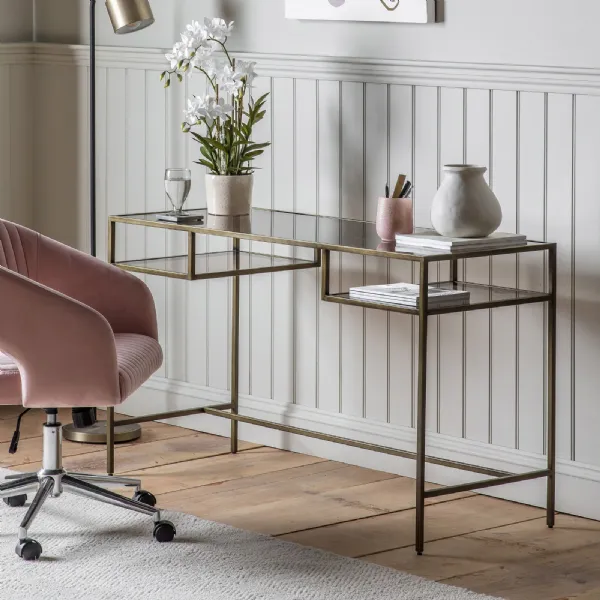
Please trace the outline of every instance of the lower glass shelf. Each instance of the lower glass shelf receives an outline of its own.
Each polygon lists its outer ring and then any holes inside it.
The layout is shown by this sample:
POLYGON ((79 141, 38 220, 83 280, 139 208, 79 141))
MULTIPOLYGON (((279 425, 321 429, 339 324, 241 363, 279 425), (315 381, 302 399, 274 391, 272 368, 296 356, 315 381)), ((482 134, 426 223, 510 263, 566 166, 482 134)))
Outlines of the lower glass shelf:
MULTIPOLYGON (((429 307, 428 315, 438 315, 473 311, 508 306, 546 302, 552 299, 551 294, 540 292, 465 282, 438 282, 430 284, 430 286, 444 289, 470 292, 470 300, 468 304, 441 308, 429 307)), ((324 295, 323 300, 329 302, 408 314, 418 316, 420 311, 416 308, 374 301, 365 301, 351 298, 349 293, 324 295)))
POLYGON ((314 268, 319 266, 319 262, 295 258, 257 253, 241 252, 236 257, 236 253, 232 251, 196 254, 194 273, 190 273, 189 262, 189 257, 185 255, 116 262, 115 266, 133 272, 165 276, 173 278, 199 280, 227 277, 235 275, 246 275, 314 268))

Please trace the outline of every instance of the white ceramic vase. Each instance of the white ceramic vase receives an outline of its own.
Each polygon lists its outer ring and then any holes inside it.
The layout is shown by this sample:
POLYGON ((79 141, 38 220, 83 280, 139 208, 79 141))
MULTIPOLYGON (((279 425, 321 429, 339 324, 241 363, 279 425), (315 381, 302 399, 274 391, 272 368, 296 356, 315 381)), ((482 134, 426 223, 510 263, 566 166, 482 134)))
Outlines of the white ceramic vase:
POLYGON ((208 174, 206 176, 207 208, 209 214, 213 215, 230 216, 240 216, 249 214, 252 204, 252 198, 254 178, 253 174, 236 176, 227 176, 208 174))
POLYGON ((434 228, 440 235, 459 238, 487 237, 498 229, 502 221, 502 211, 499 201, 485 180, 486 167, 470 165, 445 165, 445 178, 433 201, 431 212, 431 221, 434 228))

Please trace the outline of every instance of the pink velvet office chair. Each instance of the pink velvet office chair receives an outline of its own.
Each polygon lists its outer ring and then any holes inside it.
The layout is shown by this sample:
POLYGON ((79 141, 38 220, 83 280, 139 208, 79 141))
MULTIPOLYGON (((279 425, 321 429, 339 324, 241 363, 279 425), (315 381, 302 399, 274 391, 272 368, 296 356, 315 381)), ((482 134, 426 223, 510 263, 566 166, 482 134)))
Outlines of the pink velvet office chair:
POLYGON ((29 491, 36 494, 20 526, 16 553, 25 560, 37 560, 42 552, 41 545, 28 537, 28 529, 48 496, 59 497, 64 491, 91 498, 154 517, 154 538, 162 542, 171 541, 175 535, 174 524, 162 520, 153 495, 142 491, 140 481, 128 478, 68 473, 62 468, 62 431, 56 409, 64 407, 110 407, 120 404, 146 381, 162 365, 162 351, 158 342, 155 306, 150 292, 143 282, 129 274, 23 227, 0 220, 0 371, 0 404, 43 409, 47 415, 43 431, 43 467, 39 472, 12 476, 8 482, 0 485, 0 496, 10 506, 24 506, 29 491), (131 487, 137 490, 132 500, 107 489, 112 487, 131 487))

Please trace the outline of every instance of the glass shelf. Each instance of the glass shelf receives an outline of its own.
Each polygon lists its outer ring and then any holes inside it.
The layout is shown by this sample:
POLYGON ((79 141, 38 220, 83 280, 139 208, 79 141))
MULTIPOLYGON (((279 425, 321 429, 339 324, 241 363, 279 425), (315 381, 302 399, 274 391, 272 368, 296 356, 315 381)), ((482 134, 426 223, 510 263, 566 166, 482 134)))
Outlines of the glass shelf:
MULTIPOLYGON (((464 312, 501 307, 546 302, 551 300, 552 296, 548 293, 479 284, 459 282, 438 282, 430 284, 430 286, 450 290, 469 291, 471 295, 468 304, 439 308, 431 307, 428 311, 428 315, 437 315, 464 312)), ((380 302, 370 302, 351 298, 348 293, 326 295, 323 300, 335 303, 375 309, 396 312, 418 316, 420 312, 415 308, 380 302)))
POLYGON ((195 258, 195 269, 192 275, 189 271, 189 260, 187 255, 115 262, 115 265, 125 270, 141 273, 166 276, 173 278, 197 280, 225 277, 236 275, 247 275, 313 268, 319 266, 319 262, 290 257, 285 257, 258 253, 240 252, 237 264, 236 263, 236 254, 232 251, 224 251, 211 253, 197 254, 195 258))
POLYGON ((554 245, 530 241, 520 246, 507 249, 479 251, 466 251, 451 253, 439 250, 413 248, 396 248, 395 243, 382 242, 377 234, 375 224, 371 222, 254 208, 250 215, 241 217, 217 217, 209 215, 205 209, 188 210, 187 213, 204 217, 204 224, 180 225, 156 220, 160 213, 135 214, 109 217, 111 222, 157 228, 171 229, 218 236, 313 248, 414 261, 439 261, 505 254, 513 254, 550 249, 554 245))

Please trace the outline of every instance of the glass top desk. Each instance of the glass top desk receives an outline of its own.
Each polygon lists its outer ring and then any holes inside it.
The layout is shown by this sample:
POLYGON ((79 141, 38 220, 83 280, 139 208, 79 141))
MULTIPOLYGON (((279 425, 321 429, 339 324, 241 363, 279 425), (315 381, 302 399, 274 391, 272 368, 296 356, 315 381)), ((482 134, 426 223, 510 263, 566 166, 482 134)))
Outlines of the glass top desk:
MULTIPOLYGON (((547 477, 547 525, 553 528, 555 511, 556 393, 556 299, 557 247, 552 243, 529 241, 523 245, 504 249, 452 252, 406 248, 396 250, 395 243, 383 243, 376 234, 375 223, 254 208, 248 217, 220 217, 208 215, 206 210, 187 211, 204 217, 204 224, 176 224, 157 220, 158 212, 109 217, 108 261, 127 271, 194 281, 225 277, 232 277, 231 401, 227 404, 127 419, 118 424, 130 424, 202 413, 231 419, 231 450, 238 452, 238 423, 242 422, 373 451, 416 460, 416 552, 422 554, 424 545, 425 502, 428 498, 547 477), (417 452, 381 446, 249 417, 239 414, 239 351, 240 277, 260 273, 272 273, 314 268, 321 268, 321 297, 323 301, 378 310, 399 312, 412 315, 419 319, 417 418, 417 452), (542 303, 547 304, 547 443, 548 463, 546 469, 516 474, 426 455, 426 404, 428 316, 527 304, 542 303), (402 307, 351 299, 348 293, 330 293, 330 255, 332 251, 408 261, 418 264, 420 295, 418 308, 402 307), (517 255, 531 252, 545 253, 546 285, 545 291, 524 290, 458 281, 459 260, 500 255, 517 255), (187 232, 187 252, 180 255, 117 261, 117 227, 137 226, 187 232), (425 490, 425 466, 426 462, 490 477, 482 481, 425 490), (241 240, 247 240, 314 249, 313 260, 242 251, 241 240), (452 307, 430 308, 425 290, 432 285, 449 289, 469 290, 471 294, 469 304, 452 307), (231 251, 197 254, 196 238, 199 234, 233 239, 231 251), (430 280, 430 264, 445 262, 450 264, 450 280, 441 282, 430 280)), ((109 410, 108 472, 114 472, 114 412, 109 410)))

